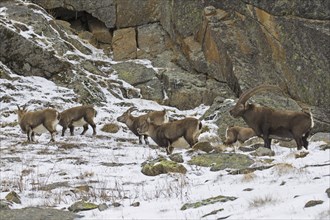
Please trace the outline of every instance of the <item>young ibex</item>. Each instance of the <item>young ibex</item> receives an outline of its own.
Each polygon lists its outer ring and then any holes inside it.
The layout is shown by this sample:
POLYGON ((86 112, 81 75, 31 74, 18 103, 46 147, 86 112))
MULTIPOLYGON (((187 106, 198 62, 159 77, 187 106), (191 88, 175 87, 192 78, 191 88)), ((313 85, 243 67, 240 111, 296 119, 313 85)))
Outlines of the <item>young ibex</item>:
POLYGON ((256 134, 252 128, 243 127, 235 126, 229 126, 226 131, 226 139, 224 142, 225 145, 230 145, 238 141, 241 143, 243 143, 249 139, 255 136, 256 136, 256 134))
POLYGON ((148 135, 161 147, 167 148, 166 149, 167 154, 171 154, 175 148, 171 145, 176 143, 174 142, 180 141, 179 139, 183 138, 191 147, 198 142, 198 137, 201 131, 202 123, 197 119, 188 117, 183 119, 158 125, 151 121, 150 117, 138 128, 138 132, 144 135, 148 135))
POLYGON ((249 127, 250 127, 255 131, 256 135, 263 138, 265 147, 270 148, 271 144, 271 140, 270 135, 281 138, 293 138, 296 142, 298 151, 304 146, 307 150, 308 146, 307 138, 313 125, 313 121, 311 113, 290 111, 286 110, 276 110, 266 107, 260 107, 253 104, 248 104, 246 103, 248 99, 257 93, 266 90, 272 90, 281 91, 279 87, 270 85, 261 85, 246 91, 242 94, 234 107, 230 110, 230 114, 234 117, 242 117, 249 127))
POLYGON ((83 135, 88 129, 88 125, 90 125, 93 129, 93 135, 96 135, 96 126, 94 122, 94 117, 96 117, 97 111, 90 105, 82 105, 84 106, 79 106, 67 109, 62 112, 61 113, 61 118, 59 122, 59 123, 62 127, 62 136, 64 136, 66 129, 69 128, 71 136, 75 135, 74 134, 74 127, 83 127, 83 132, 80 134, 83 135))
POLYGON ((127 125, 127 126, 135 135, 139 137, 139 143, 142 144, 142 138, 144 138, 145 144, 149 144, 148 137, 148 135, 142 135, 138 133, 137 129, 146 121, 148 117, 156 124, 159 125, 168 122, 168 117, 165 109, 162 111, 153 111, 143 115, 139 116, 136 117, 131 114, 134 110, 138 110, 137 109, 136 107, 131 107, 125 112, 120 116, 117 119, 117 121, 121 122, 127 125))
POLYGON ((49 108, 47 109, 31 112, 27 111, 26 106, 23 106, 21 109, 17 104, 18 110, 17 112, 18 116, 18 122, 23 132, 27 133, 27 137, 29 142, 34 142, 35 133, 39 133, 50 132, 51 136, 50 142, 54 142, 55 141, 56 129, 56 127, 60 119, 60 113, 54 109, 49 108))

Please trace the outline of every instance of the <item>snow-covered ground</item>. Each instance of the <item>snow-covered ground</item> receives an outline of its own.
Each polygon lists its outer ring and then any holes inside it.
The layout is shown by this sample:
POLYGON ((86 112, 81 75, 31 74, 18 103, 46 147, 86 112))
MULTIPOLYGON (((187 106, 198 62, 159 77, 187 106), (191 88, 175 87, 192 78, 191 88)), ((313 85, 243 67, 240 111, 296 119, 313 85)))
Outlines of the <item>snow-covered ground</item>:
MULTIPOLYGON (((308 156, 296 159, 294 155, 296 150, 273 145, 275 153, 273 164, 279 164, 269 169, 244 175, 230 175, 225 171, 212 172, 207 168, 187 164, 188 157, 183 149, 176 149, 175 152, 182 152, 185 160, 184 165, 188 170, 187 174, 164 174, 154 177, 146 176, 141 173, 141 164, 146 160, 162 155, 166 156, 165 151, 138 144, 138 138, 122 126, 117 134, 105 133, 100 130, 104 123, 117 123, 116 118, 128 108, 115 105, 124 101, 109 96, 105 107, 97 108, 98 114, 96 118, 98 135, 94 137, 90 128, 85 136, 80 136, 81 128, 77 128, 74 136, 69 136, 68 131, 64 138, 57 134, 56 143, 48 143, 50 135, 46 133, 36 137, 37 143, 26 143, 26 137, 16 123, 16 104, 35 103, 29 106, 30 110, 40 108, 44 103, 54 102, 62 110, 79 104, 72 102, 64 102, 63 98, 72 100, 75 96, 74 91, 58 86, 42 77, 23 77, 11 74, 17 80, 11 81, 0 79, 1 95, 14 98, 9 102, 1 102, 1 131, 0 135, 1 145, 1 187, 0 198, 2 199, 11 191, 16 191, 21 197, 22 204, 13 204, 11 208, 19 208, 31 206, 51 206, 59 209, 66 208, 82 198, 97 204, 105 203, 111 207, 103 212, 96 210, 81 212, 85 219, 198 219, 214 210, 225 209, 216 214, 207 216, 202 219, 213 219, 229 216, 228 219, 329 219, 329 200, 325 191, 330 185, 329 167, 330 159, 329 150, 323 151, 318 148, 324 142, 311 142, 308 156), (181 211, 182 205, 188 202, 195 202, 220 195, 237 197, 236 200, 223 203, 217 203, 181 211), (323 200, 323 204, 308 208, 303 207, 309 200, 323 200), (63 186, 51 190, 43 190, 43 186, 61 182, 63 186), (89 185, 89 191, 79 191, 75 187, 89 185), (141 202, 139 207, 130 206, 133 202, 141 202), (115 202, 121 203, 119 207, 110 206, 115 202), (325 166, 305 166, 329 164, 325 166), (243 191, 251 187, 253 191, 243 191)), ((124 100, 142 109, 157 109, 168 108, 172 114, 201 116, 208 108, 204 106, 184 112, 142 99, 124 100)), ((204 136, 216 135, 211 131, 204 136)))

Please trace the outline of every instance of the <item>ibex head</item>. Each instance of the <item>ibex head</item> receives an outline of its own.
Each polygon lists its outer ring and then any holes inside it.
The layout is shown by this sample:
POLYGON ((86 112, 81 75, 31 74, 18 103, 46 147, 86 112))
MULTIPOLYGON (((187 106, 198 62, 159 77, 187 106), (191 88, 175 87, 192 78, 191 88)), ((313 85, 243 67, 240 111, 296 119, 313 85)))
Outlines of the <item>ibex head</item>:
POLYGON ((117 121, 124 123, 125 123, 130 116, 133 111, 137 110, 137 109, 136 107, 132 107, 130 108, 120 116, 117 118, 117 121))
POLYGON ((18 109, 17 111, 18 119, 19 124, 21 120, 25 113, 27 112, 26 105, 25 105, 21 108, 20 109, 19 105, 17 105, 18 109))
POLYGON ((241 94, 241 95, 239 98, 239 99, 234 107, 230 109, 230 115, 236 118, 242 116, 247 109, 248 107, 248 105, 246 105, 247 100, 253 96, 254 95, 262 91, 268 90, 272 90, 281 91, 281 90, 278 86, 270 85, 259 85, 259 86, 252 88, 248 90, 241 94))

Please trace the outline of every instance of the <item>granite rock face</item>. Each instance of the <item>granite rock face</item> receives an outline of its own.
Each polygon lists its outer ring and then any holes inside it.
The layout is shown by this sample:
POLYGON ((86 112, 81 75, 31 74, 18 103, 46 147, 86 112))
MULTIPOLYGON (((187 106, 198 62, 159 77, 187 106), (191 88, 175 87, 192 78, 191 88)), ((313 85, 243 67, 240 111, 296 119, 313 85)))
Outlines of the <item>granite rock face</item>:
MULTIPOLYGON (((7 6, 8 19, 16 19, 22 23, 12 22, 12 28, 6 27, 5 23, 0 24, 2 44, 0 49, 7 52, 1 54, 0 60, 16 72, 31 75, 53 78, 60 74, 70 77, 74 75, 70 70, 77 68, 70 63, 56 55, 62 55, 69 50, 73 51, 72 45, 85 54, 92 52, 66 35, 70 28, 75 28, 74 32, 84 33, 90 43, 104 50, 117 61, 124 61, 137 58, 150 60, 155 67, 161 69, 154 78, 138 85, 146 98, 182 109, 193 108, 201 104, 211 105, 218 96, 224 99, 237 97, 247 89, 263 83, 275 84, 281 87, 285 94, 298 103, 301 109, 311 109, 316 123, 314 132, 330 130, 330 113, 328 109, 330 102, 330 79, 329 72, 330 48, 325 46, 329 44, 330 14, 329 6, 321 0, 312 3, 297 1, 269 1, 265 2, 254 0, 235 1, 229 0, 218 1, 212 0, 166 1, 144 0, 129 1, 125 0, 80 1, 66 0, 49 0, 45 1, 33 0, 38 6, 33 4, 18 4, 13 1, 2 2, 1 6, 7 6), (54 50, 42 49, 37 40, 33 43, 16 34, 17 30, 24 32, 28 30, 32 25, 38 34, 51 37, 53 29, 57 29, 61 37, 70 43, 61 44, 57 39, 52 43, 54 50), (67 20, 70 24, 52 20, 53 18, 44 19, 33 13, 33 9, 42 10, 39 6, 43 7, 46 11, 57 19, 67 20), (88 24, 89 28, 78 31, 88 24), (156 86, 158 89, 147 89, 156 86)), ((95 67, 96 74, 103 74, 95 67)), ((131 69, 128 63, 127 70, 131 69)), ((128 62, 123 62, 123 67, 128 62)), ((79 63, 81 58, 77 58, 79 63)))

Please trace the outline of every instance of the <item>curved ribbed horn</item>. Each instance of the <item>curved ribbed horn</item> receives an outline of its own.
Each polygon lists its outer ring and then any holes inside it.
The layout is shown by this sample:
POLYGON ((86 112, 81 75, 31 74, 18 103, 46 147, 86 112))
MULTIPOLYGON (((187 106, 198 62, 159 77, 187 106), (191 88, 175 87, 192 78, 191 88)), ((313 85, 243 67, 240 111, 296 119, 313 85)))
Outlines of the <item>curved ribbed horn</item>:
POLYGON ((134 111, 138 109, 134 106, 130 108, 125 112, 130 113, 134 111))
POLYGON ((272 85, 260 85, 246 91, 242 94, 241 95, 237 103, 245 104, 246 101, 254 95, 262 91, 267 90, 271 90, 278 91, 282 92, 282 91, 278 86, 272 85))

